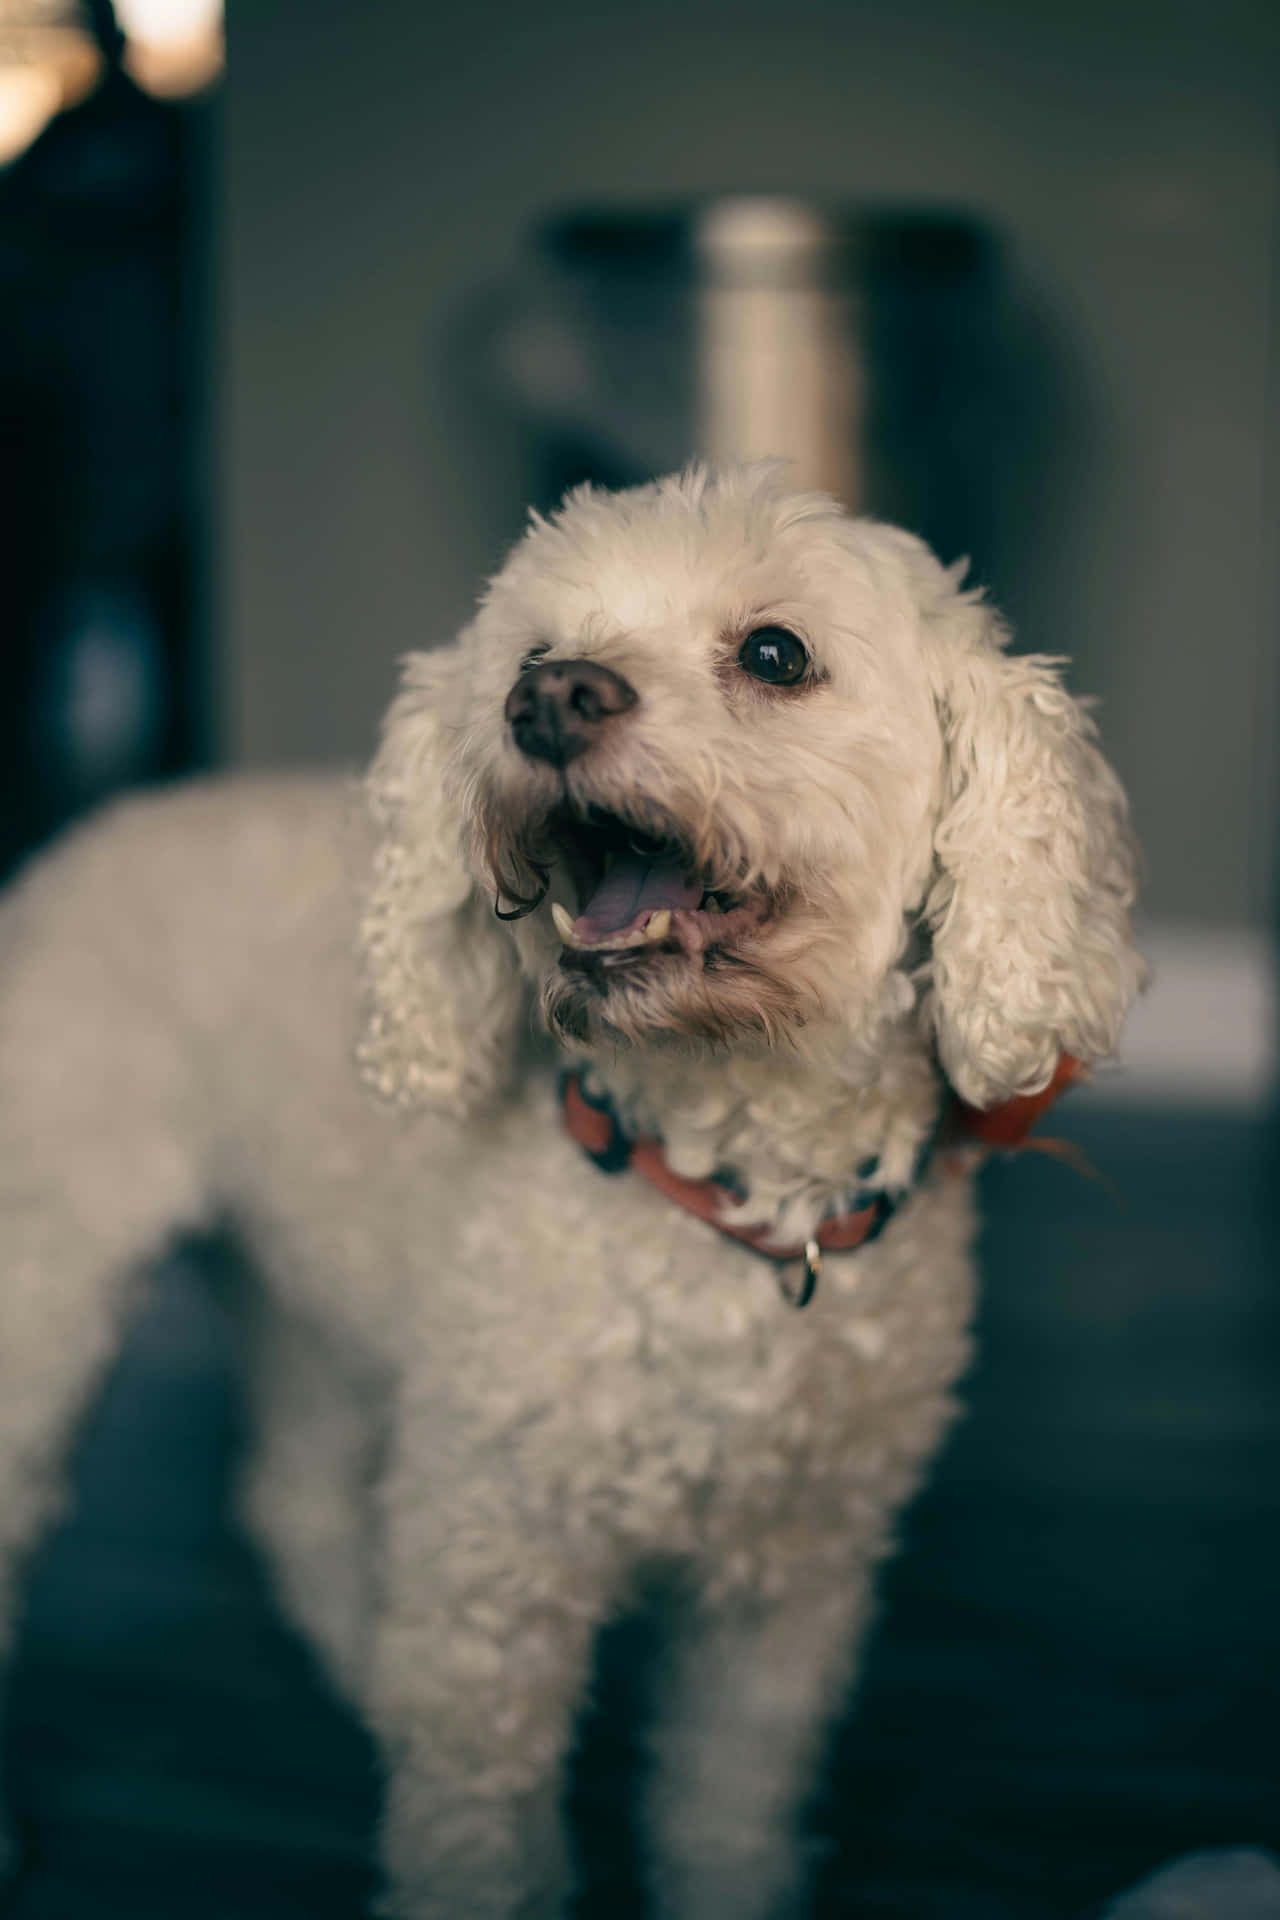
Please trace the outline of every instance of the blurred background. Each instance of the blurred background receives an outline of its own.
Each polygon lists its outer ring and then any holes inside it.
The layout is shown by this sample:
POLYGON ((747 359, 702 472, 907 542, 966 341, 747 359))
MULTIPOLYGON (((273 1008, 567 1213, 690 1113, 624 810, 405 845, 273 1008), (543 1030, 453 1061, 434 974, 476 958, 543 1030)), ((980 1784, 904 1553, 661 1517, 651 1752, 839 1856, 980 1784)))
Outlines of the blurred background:
MULTIPOLYGON (((1145 848, 1144 931, 1158 983, 1131 1023, 1124 1069, 1073 1102, 1070 1126, 1121 1190, 1122 1209, 1052 1166, 999 1166, 988 1177, 987 1307, 968 1420, 913 1517, 856 1716, 837 1740, 813 1822, 831 1848, 822 1911, 919 1920, 1083 1915, 1163 1859, 1201 1845, 1280 1845, 1280 1624, 1275 975, 1280 782, 1279 13, 1271 2, 790 0, 418 4, 416 0, 231 0, 45 0, 0 0, 0 866, 120 788, 211 768, 366 757, 402 651, 450 636, 534 505, 583 477, 622 484, 700 454, 785 454, 800 478, 917 529, 991 588, 1027 648, 1073 656, 1072 686, 1093 694, 1145 848)), ((77 1512, 38 1570, 6 1759, 28 1838, 23 1920, 117 1912, 251 1915, 361 1912, 375 1789, 369 1757, 273 1614, 258 1571, 220 1517, 238 1417, 217 1311, 191 1263, 171 1266, 96 1419, 77 1512)), ((646 1645, 639 1627, 608 1648, 572 1794, 599 1912, 638 1911, 626 1835, 626 1715, 646 1645)))

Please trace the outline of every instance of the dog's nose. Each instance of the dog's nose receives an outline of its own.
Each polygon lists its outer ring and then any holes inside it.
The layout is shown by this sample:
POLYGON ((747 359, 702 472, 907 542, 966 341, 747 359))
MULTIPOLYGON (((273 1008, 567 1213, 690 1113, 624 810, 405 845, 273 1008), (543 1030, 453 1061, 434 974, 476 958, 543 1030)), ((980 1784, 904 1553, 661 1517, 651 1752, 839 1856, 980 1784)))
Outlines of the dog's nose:
POLYGON ((505 715, 517 747, 528 757, 544 760, 557 767, 565 766, 595 742, 607 721, 635 706, 638 696, 628 682, 608 668, 586 659, 548 661, 523 674, 511 689, 505 704, 505 715))

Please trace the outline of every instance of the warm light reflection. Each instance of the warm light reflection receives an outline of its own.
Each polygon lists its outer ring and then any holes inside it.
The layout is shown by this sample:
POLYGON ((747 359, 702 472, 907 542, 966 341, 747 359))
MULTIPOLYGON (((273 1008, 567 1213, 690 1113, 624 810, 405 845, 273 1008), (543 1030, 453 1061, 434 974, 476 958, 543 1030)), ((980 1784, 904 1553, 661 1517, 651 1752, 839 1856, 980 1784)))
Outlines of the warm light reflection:
POLYGON ((157 96, 177 97, 199 92, 216 80, 224 61, 223 0, 115 0, 116 19, 126 39, 124 65, 136 82, 157 96))
POLYGON ((0 167, 18 158, 57 113, 83 99, 97 82, 103 64, 95 41, 82 25, 79 7, 55 0, 0 0, 0 167))
POLYGON ((0 65, 0 166, 19 156, 61 107, 61 86, 55 69, 25 65, 0 65))

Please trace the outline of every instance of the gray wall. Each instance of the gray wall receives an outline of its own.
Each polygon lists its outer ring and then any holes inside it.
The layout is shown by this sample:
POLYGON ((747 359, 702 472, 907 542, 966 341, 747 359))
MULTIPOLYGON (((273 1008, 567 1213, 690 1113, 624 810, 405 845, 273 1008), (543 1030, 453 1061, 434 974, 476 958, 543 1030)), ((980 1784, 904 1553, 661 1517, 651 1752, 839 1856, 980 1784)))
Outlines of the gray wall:
POLYGON ((1030 571, 1010 591, 1024 643, 1076 656, 1075 685, 1102 695, 1104 734, 1131 790, 1149 857, 1148 908, 1164 918, 1257 926, 1273 909, 1276 736, 1275 399, 1267 377, 1277 212, 1280 10, 1271 5, 1000 4, 1000 0, 910 0, 879 10, 821 0, 504 5, 485 0, 447 7, 422 0, 232 0, 225 181, 224 444, 224 737, 235 760, 362 759, 402 650, 446 636, 520 524, 512 479, 466 429, 441 344, 466 295, 508 272, 531 215, 563 201, 667 199, 705 190, 778 188, 852 200, 951 202, 977 210, 1008 236, 1018 276, 1068 371, 1052 492, 1030 571))

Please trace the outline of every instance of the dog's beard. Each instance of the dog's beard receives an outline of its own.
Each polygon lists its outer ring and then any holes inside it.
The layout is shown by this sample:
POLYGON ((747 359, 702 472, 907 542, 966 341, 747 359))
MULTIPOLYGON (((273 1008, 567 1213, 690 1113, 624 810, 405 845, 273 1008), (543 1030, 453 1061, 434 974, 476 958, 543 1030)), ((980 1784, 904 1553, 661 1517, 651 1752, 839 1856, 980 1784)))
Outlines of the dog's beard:
POLYGON ((801 997, 757 955, 713 951, 693 961, 683 954, 663 953, 611 974, 589 972, 555 963, 541 982, 541 1008, 549 1029, 562 1040, 593 1049, 617 1043, 666 1049, 723 1050, 753 1042, 772 1046, 805 1020, 801 997))
POLYGON ((668 808, 628 796, 624 815, 590 802, 575 804, 558 795, 542 807, 489 805, 483 812, 476 851, 492 875, 503 917, 520 918, 538 909, 554 914, 561 950, 541 979, 540 1008, 552 1034, 588 1049, 617 1044, 701 1050, 776 1044, 820 1010, 813 961, 827 929, 784 882, 748 873, 741 845, 724 843, 707 821, 690 830, 668 808))

